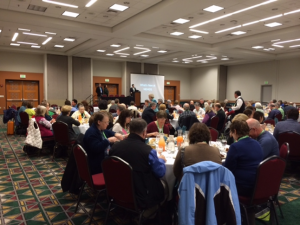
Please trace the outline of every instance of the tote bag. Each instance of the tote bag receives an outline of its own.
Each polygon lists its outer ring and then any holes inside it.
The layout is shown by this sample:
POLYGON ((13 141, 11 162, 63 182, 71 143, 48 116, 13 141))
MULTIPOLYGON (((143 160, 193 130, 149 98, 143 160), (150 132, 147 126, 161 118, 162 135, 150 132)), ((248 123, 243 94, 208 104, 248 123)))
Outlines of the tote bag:
POLYGON ((40 131, 38 126, 35 120, 34 119, 30 119, 29 124, 27 130, 27 136, 25 142, 25 144, 41 149, 42 149, 42 141, 40 131))

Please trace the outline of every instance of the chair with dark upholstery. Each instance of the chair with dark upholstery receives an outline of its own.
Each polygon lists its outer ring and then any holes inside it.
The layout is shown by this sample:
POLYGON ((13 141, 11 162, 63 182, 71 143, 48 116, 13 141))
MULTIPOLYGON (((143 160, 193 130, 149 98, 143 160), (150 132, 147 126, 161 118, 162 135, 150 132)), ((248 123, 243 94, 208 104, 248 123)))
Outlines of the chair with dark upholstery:
MULTIPOLYGON (((21 123, 21 127, 26 130, 27 130, 29 123, 29 117, 27 113, 25 112, 20 112, 19 116, 20 114, 21 123)), ((27 131, 26 133, 25 131, 25 137, 26 135, 27 131)))
POLYGON ((172 114, 173 113, 175 109, 173 108, 168 108, 170 114, 172 114))
MULTIPOLYGON (((111 210, 112 204, 132 212, 139 214, 139 220, 138 224, 141 225, 143 216, 145 210, 138 207, 135 195, 135 188, 133 182, 133 171, 131 166, 125 161, 118 157, 113 156, 108 158, 107 158, 102 161, 102 168, 104 176, 106 187, 106 191, 109 204, 107 211, 105 220, 104 224, 106 224, 111 210)), ((160 203, 158 208, 157 212, 160 213, 160 203)))
POLYGON ((109 112, 112 113, 116 113, 116 110, 114 109, 109 109, 109 112))
POLYGON ((89 224, 91 224, 94 213, 98 200, 100 193, 105 190, 105 183, 103 175, 103 173, 92 175, 90 173, 88 162, 88 158, 87 154, 83 148, 79 145, 75 145, 73 149, 73 152, 76 163, 79 176, 83 182, 78 199, 75 210, 75 214, 77 211, 78 207, 84 188, 86 184, 94 191, 97 192, 97 197, 96 195, 95 203, 91 216, 89 224))
POLYGON ((53 114, 52 116, 53 117, 51 118, 56 120, 59 115, 57 114, 53 114))
POLYGON ((114 97, 121 97, 119 95, 115 95, 114 97))
POLYGON ((58 105, 57 104, 53 104, 49 107, 56 108, 58 108, 58 105))
POLYGON ((219 133, 217 130, 211 127, 209 127, 209 128, 211 135, 211 141, 216 141, 218 139, 219 133))
POLYGON ((276 115, 275 118, 277 118, 277 119, 279 123, 282 119, 282 114, 280 113, 276 115))
POLYGON ((214 116, 214 118, 213 116, 211 120, 210 127, 211 127, 217 130, 218 129, 219 117, 214 116))
POLYGON ((266 124, 270 124, 274 126, 275 126, 275 121, 272 119, 268 119, 263 122, 266 124))
POLYGON ((282 144, 280 148, 279 156, 285 160, 287 161, 288 160, 289 152, 289 144, 286 142, 282 144))
POLYGON ((94 107, 90 105, 88 107, 88 111, 91 116, 94 112, 94 107))
POLYGON ((125 97, 125 95, 120 95, 120 97, 125 97))
POLYGON ((290 131, 291 132, 284 132, 279 134, 279 136, 278 140, 279 146, 282 146, 286 141, 289 145, 289 152, 287 160, 290 161, 295 161, 299 162, 300 160, 300 147, 299 149, 300 143, 300 135, 299 133, 290 131))
POLYGON ((71 150, 76 141, 74 140, 70 140, 69 136, 68 125, 65 123, 60 121, 59 122, 55 122, 52 126, 55 143, 54 149, 53 152, 53 156, 52 161, 55 157, 55 151, 58 147, 59 146, 64 146, 68 147, 68 150, 71 150))
POLYGON ((105 94, 103 94, 102 97, 109 97, 105 94))
POLYGON ((114 97, 114 95, 109 95, 109 97, 114 97))
POLYGON ((250 197, 243 196, 239 196, 240 204, 244 210, 247 222, 249 224, 247 212, 247 208, 252 208, 258 205, 261 205, 265 203, 270 203, 270 212, 274 214, 277 225, 279 224, 277 215, 274 204, 276 201, 282 178, 285 170, 286 165, 286 161, 277 156, 271 156, 260 163, 257 169, 256 178, 255 184, 252 196, 250 197))

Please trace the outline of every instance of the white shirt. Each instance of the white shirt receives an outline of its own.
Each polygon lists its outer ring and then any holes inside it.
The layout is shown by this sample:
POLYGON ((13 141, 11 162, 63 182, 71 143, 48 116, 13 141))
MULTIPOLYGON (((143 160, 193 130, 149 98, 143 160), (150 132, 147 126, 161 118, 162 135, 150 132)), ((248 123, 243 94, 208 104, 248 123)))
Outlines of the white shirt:
POLYGON ((128 110, 137 110, 137 107, 133 105, 132 105, 128 107, 128 110))
MULTIPOLYGON (((119 123, 115 123, 112 129, 112 131, 113 131, 120 134, 125 135, 125 133, 123 133, 123 129, 121 125, 119 123)), ((126 131, 125 128, 124 130, 126 131)))
POLYGON ((192 111, 197 115, 204 115, 205 113, 205 111, 200 107, 198 112, 196 109, 196 108, 192 111))
POLYGON ((179 106, 181 105, 177 105, 172 107, 175 108, 179 113, 181 111, 182 112, 185 110, 179 106))
POLYGON ((240 109, 243 103, 242 98, 241 100, 241 96, 239 96, 236 98, 237 104, 236 102, 236 106, 233 106, 232 109, 233 110, 235 111, 240 109))
MULTIPOLYGON (((73 113, 71 117, 75 119, 76 120, 78 120, 78 117, 81 113, 78 111, 80 110, 76 111, 73 113)), ((85 117, 86 118, 90 118, 90 114, 86 111, 84 111, 85 117)))

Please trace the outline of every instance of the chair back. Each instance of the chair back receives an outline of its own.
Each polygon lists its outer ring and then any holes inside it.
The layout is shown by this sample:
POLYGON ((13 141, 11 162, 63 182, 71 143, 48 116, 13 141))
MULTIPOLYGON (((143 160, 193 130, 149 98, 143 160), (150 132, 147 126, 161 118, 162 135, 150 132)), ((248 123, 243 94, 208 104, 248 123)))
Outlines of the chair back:
POLYGON ((120 97, 125 97, 125 95, 120 95, 120 97))
POLYGON ((93 114, 94 112, 94 107, 90 105, 88 107, 89 111, 88 109, 89 113, 89 114, 93 114))
POLYGON ((59 115, 58 114, 54 114, 53 113, 52 118, 56 120, 59 115))
POLYGON ((118 157, 114 156, 107 158, 102 161, 102 167, 106 188, 108 199, 110 201, 112 201, 119 206, 133 210, 137 210, 137 206, 134 191, 132 167, 126 162, 118 157))
POLYGON ((260 163, 257 169, 257 171, 254 191, 252 196, 251 203, 251 204, 260 201, 268 200, 271 196, 276 196, 278 193, 283 175, 285 170, 286 164, 285 160, 277 156, 271 156, 260 163))
POLYGON ((219 117, 215 116, 211 118, 210 127, 211 127, 217 130, 219 121, 219 117))
POLYGON ((19 116, 20 114, 21 123, 24 128, 27 128, 29 123, 29 116, 26 112, 22 111, 24 112, 20 112, 19 116))
POLYGON ((174 108, 168 108, 170 114, 172 114, 174 112, 174 108))
POLYGON ((108 97, 106 96, 108 95, 104 94, 100 97, 108 97))
POLYGON ((286 141, 289 145, 289 158, 292 158, 300 160, 300 151, 299 147, 300 143, 300 135, 299 133, 290 131, 291 132, 284 132, 279 134, 279 138, 278 139, 279 146, 282 146, 286 141))
POLYGON ((69 137, 68 125, 65 123, 60 121, 58 122, 53 123, 52 127, 53 129, 53 133, 55 142, 56 142, 61 145, 68 146, 70 144, 69 137))
POLYGON ((77 167, 78 173, 80 178, 84 181, 92 188, 94 188, 94 185, 92 177, 90 173, 88 161, 88 157, 86 151, 78 144, 73 147, 73 152, 77 167))
POLYGON ((280 113, 276 115, 275 114, 275 118, 277 118, 278 122, 282 120, 282 114, 280 113))
POLYGON ((285 160, 287 161, 288 160, 289 150, 289 144, 286 142, 282 144, 280 148, 279 156, 285 160))
POLYGON ((114 109, 110 109, 109 112, 112 113, 116 113, 116 110, 114 109))
POLYGON ((209 127, 210 132, 211 136, 211 141, 216 141, 218 139, 219 133, 217 130, 211 127, 209 127))
POLYGON ((109 97, 114 97, 114 95, 109 95, 109 97))
POLYGON ((114 97, 119 97, 119 95, 115 95, 114 97))
POLYGON ((275 126, 275 121, 272 119, 267 119, 269 120, 265 120, 264 123, 269 124, 273 124, 271 125, 275 126))
POLYGON ((54 108, 58 108, 58 105, 56 104, 52 104, 51 107, 54 108))

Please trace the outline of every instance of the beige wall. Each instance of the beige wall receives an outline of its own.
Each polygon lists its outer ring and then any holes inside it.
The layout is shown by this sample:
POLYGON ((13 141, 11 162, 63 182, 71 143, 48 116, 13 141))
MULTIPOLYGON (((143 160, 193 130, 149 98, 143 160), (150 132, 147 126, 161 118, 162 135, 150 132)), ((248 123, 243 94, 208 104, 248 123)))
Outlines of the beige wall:
POLYGON ((159 65, 159 74, 165 76, 165 80, 176 80, 180 81, 180 99, 190 99, 191 97, 191 90, 190 86, 191 74, 191 70, 190 68, 176 67, 161 65, 159 65))
POLYGON ((107 61, 97 60, 93 60, 93 76, 110 77, 122 77, 122 62, 107 61))
POLYGON ((210 99, 210 100, 219 98, 218 97, 218 77, 219 67, 217 66, 213 66, 209 67, 204 67, 192 69, 191 77, 190 81, 189 92, 191 92, 191 99, 195 99, 200 100, 198 99, 202 98, 206 100, 210 99))
POLYGON ((41 73, 44 73, 44 61, 43 54, 30 54, 24 53, 8 52, 0 51, 0 71, 4 71, 19 72, 19 71, 24 72, 41 73))

